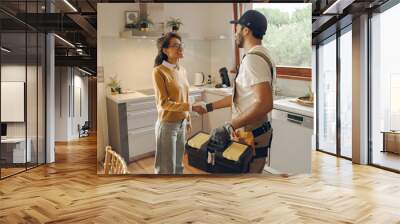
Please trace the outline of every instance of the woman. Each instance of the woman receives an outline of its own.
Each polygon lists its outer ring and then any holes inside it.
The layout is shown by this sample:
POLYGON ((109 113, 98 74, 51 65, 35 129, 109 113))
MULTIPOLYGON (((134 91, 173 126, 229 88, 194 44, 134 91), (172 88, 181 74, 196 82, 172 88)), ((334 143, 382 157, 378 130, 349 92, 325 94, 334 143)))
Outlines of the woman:
POLYGON ((157 40, 158 54, 156 57, 152 76, 158 113, 158 119, 156 123, 156 147, 155 174, 182 174, 184 168, 182 162, 184 151, 185 137, 186 133, 191 131, 190 117, 188 112, 193 108, 188 99, 189 91, 189 84, 186 75, 186 70, 179 64, 179 60, 183 57, 183 47, 180 36, 175 33, 168 33, 157 40))

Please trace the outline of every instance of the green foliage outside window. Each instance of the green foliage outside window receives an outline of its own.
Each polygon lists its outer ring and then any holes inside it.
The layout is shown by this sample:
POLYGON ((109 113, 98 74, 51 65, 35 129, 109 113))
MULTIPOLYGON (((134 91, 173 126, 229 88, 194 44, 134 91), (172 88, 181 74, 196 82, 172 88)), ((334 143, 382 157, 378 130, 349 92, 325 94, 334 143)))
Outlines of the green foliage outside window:
POLYGON ((260 8, 255 9, 266 15, 268 22, 268 28, 263 40, 263 44, 268 50, 275 63, 279 66, 304 67, 311 67, 311 53, 312 55, 311 38, 312 21, 311 14, 311 5, 307 5, 309 6, 297 9, 291 13, 289 12, 278 9, 260 8))

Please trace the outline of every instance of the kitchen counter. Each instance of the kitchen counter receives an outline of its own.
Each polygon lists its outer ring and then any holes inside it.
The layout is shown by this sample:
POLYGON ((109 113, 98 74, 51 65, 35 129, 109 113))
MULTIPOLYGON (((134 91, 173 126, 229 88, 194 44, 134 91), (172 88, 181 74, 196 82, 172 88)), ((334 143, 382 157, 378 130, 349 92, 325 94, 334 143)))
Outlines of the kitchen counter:
POLYGON ((218 88, 212 87, 203 86, 201 87, 194 87, 199 89, 203 90, 202 91, 218 95, 223 96, 227 96, 232 95, 233 87, 222 88, 218 88))
MULTIPOLYGON (((117 103, 132 103, 141 101, 146 100, 150 100, 154 98, 154 93, 153 89, 146 89, 144 90, 137 90, 130 93, 126 93, 114 95, 109 95, 108 98, 117 103)), ((205 87, 201 87, 191 86, 189 89, 189 94, 195 94, 205 92, 207 92, 223 96, 227 96, 232 94, 232 88, 219 88, 205 87)))
POLYGON ((304 106, 294 102, 290 102, 296 100, 296 98, 282 98, 284 99, 274 100, 274 109, 281 110, 289 112, 295 113, 306 116, 310 117, 314 117, 314 109, 315 108, 311 107, 304 106))
MULTIPOLYGON (((306 116, 313 117, 314 113, 314 109, 311 107, 304 106, 297 103, 291 101, 296 99, 296 98, 280 96, 274 96, 274 109, 283 110, 289 112, 300 114, 306 116)), ((137 90, 130 93, 119 94, 115 95, 109 95, 108 98, 118 104, 125 103, 132 103, 145 101, 154 99, 154 93, 153 89, 147 89, 143 90, 137 90)), ((209 93, 221 96, 228 96, 232 94, 232 87, 224 88, 216 88, 204 86, 199 87, 191 86, 189 90, 189 94, 209 93)))

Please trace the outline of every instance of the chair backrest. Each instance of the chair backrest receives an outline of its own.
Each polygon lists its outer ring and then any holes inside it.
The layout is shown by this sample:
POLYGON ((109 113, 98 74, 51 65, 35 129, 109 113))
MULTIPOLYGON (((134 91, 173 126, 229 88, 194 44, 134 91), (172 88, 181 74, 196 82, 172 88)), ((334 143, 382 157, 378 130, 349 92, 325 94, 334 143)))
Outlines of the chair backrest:
POLYGON ((85 122, 82 127, 82 129, 90 129, 90 125, 89 121, 85 121, 85 122))
POLYGON ((112 150, 111 146, 107 146, 106 149, 104 167, 104 172, 106 175, 113 174, 129 174, 126 163, 122 157, 119 154, 112 150))

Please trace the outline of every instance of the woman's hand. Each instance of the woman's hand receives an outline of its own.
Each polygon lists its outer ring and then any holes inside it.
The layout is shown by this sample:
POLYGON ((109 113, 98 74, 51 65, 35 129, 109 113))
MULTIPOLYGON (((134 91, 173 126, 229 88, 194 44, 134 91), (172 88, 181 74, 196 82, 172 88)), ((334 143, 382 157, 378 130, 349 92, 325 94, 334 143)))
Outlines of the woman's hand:
POLYGON ((192 124, 191 123, 187 123, 186 128, 186 134, 187 136, 191 134, 192 130, 192 124))
POLYGON ((196 112, 201 115, 207 113, 207 110, 205 109, 200 105, 195 105, 193 106, 192 107, 192 111, 196 112))

